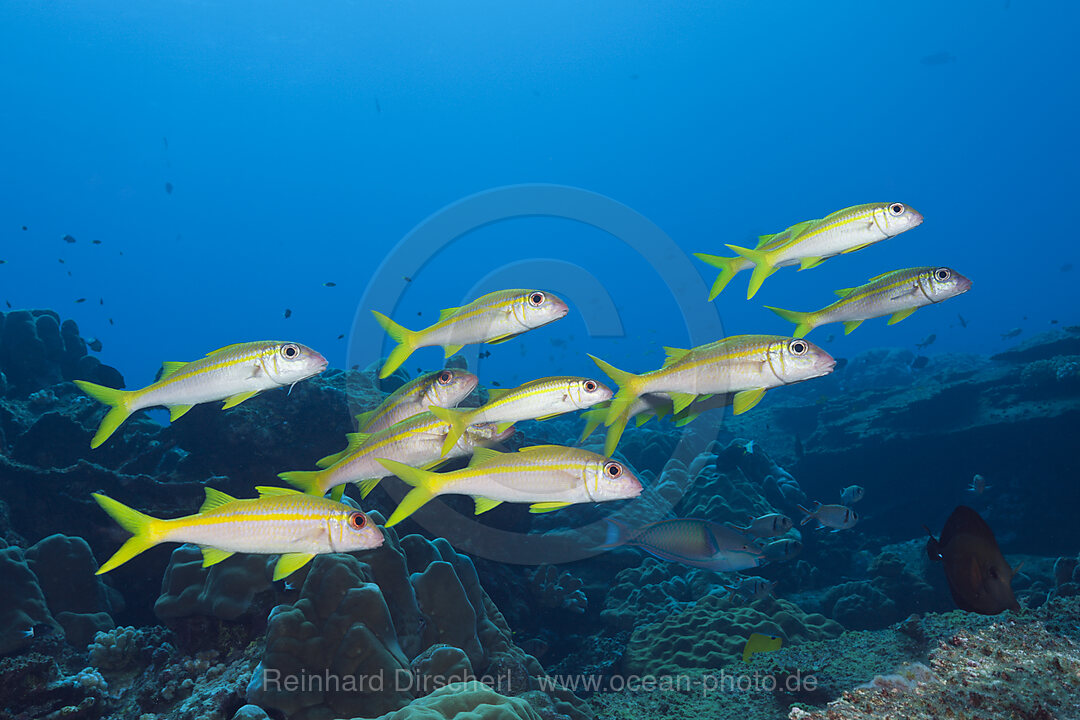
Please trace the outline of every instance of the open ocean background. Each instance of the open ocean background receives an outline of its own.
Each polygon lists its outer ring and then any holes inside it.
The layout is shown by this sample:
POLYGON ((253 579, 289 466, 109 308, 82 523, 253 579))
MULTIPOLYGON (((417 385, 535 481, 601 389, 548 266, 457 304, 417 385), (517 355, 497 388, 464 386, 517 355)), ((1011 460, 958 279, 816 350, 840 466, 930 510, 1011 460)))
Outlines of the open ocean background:
MULTIPOLYGON (((349 345, 379 337, 372 321, 353 322, 363 290, 388 250, 426 217, 476 192, 523 183, 553 183, 604 194, 649 218, 687 252, 727 253, 722 243, 753 244, 753 237, 857 203, 902 201, 922 211, 927 221, 916 230, 807 272, 779 271, 750 303, 744 300, 749 273, 740 274, 716 301, 726 334, 792 332, 762 304, 811 311, 832 301, 832 292, 891 269, 947 264, 973 279, 974 291, 888 328, 876 319, 846 338, 835 325, 809 335, 838 358, 883 345, 908 347, 934 333, 928 352, 995 352, 1009 345, 1000 334, 1021 327, 1024 335, 1079 322, 1077 282, 1080 260, 1073 231, 1080 139, 1076 131, 1079 4, 1071 2, 858 2, 810 3, 545 3, 191 2, 140 4, 92 1, 43 3, 0 1, 0 250, 0 299, 16 308, 53 307, 105 344, 101 356, 137 388, 151 381, 162 360, 189 360, 229 342, 273 338, 307 342, 340 368, 349 364, 349 345)), ((607 289, 620 311, 628 337, 588 339, 578 311, 560 323, 491 350, 480 377, 507 385, 553 372, 596 373, 587 350, 633 372, 659 366, 663 346, 688 342, 677 306, 650 263, 604 232, 569 220, 534 218, 502 222, 471 233, 427 261, 404 293, 393 317, 409 327, 425 327, 439 308, 461 304, 479 279, 518 259, 553 258, 581 265, 607 289)), ((691 257, 702 300, 715 272, 691 257)), ((419 351, 405 368, 438 366, 438 349, 419 351)))

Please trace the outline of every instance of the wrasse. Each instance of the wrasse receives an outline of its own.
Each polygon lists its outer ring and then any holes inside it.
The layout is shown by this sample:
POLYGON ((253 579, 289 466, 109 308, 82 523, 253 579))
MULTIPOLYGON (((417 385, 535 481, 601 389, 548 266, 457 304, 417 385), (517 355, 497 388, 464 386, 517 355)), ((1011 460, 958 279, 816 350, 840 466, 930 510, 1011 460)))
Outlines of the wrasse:
POLYGON ((918 267, 889 272, 875 277, 863 285, 835 291, 840 300, 814 312, 797 312, 766 306, 778 315, 796 325, 794 337, 801 338, 815 328, 832 323, 843 322, 845 334, 849 334, 865 320, 890 315, 889 326, 908 317, 920 307, 938 303, 966 292, 972 287, 971 280, 947 267, 918 267))
POLYGON ((790 384, 825 375, 832 371, 835 361, 829 354, 806 340, 764 335, 746 335, 730 337, 691 349, 665 348, 668 357, 661 369, 637 375, 620 370, 601 360, 590 355, 600 368, 619 384, 619 389, 609 407, 605 422, 610 427, 604 453, 611 455, 628 420, 627 412, 636 398, 649 393, 665 393, 671 398, 673 411, 678 414, 701 396, 733 394, 734 414, 741 414, 755 406, 769 388, 790 384))
POLYGON ((853 252, 916 227, 923 222, 923 216, 915 210, 901 203, 875 203, 853 206, 833 213, 824 218, 799 223, 773 236, 762 236, 757 248, 749 249, 727 244, 744 260, 736 262, 731 258, 700 254, 694 254, 709 264, 720 267, 722 271, 711 291, 710 300, 716 296, 737 272, 753 264, 754 270, 747 290, 747 299, 752 298, 766 278, 779 268, 798 264, 800 270, 809 269, 836 255, 853 252))
POLYGON ((479 385, 477 376, 464 370, 447 368, 439 371, 427 373, 403 385, 392 393, 374 410, 357 415, 359 433, 376 433, 433 407, 453 407, 466 398, 479 385))
POLYGON ((234 407, 262 391, 294 384, 322 372, 327 366, 327 359, 307 346, 292 342, 262 341, 231 345, 212 352, 202 359, 190 362, 164 362, 160 379, 142 389, 130 391, 110 388, 78 379, 74 383, 88 395, 112 408, 105 416, 90 444, 91 448, 97 448, 109 438, 130 414, 144 408, 162 406, 170 408, 170 421, 175 421, 197 404, 225 400, 224 409, 234 407))
POLYGON ((761 548, 733 529, 709 521, 691 518, 679 518, 655 522, 636 529, 632 529, 610 518, 605 518, 608 526, 605 542, 599 548, 608 549, 626 545, 638 547, 652 555, 661 559, 686 565, 723 572, 755 568, 763 563, 763 552, 761 548))
POLYGON ((585 450, 553 445, 523 447, 519 452, 505 453, 483 448, 476 449, 468 467, 447 473, 434 473, 385 459, 381 461, 385 468, 414 488, 403 499, 385 525, 390 527, 404 520, 436 496, 448 494, 470 495, 474 498, 476 515, 485 512, 504 502, 529 503, 532 513, 553 511, 573 504, 600 502, 638 497, 643 487, 632 472, 621 463, 585 450))
POLYGON ((152 547, 165 542, 193 543, 202 547, 204 568, 220 562, 237 552, 259 554, 282 554, 275 567, 273 579, 277 581, 302 567, 317 554, 357 551, 379 547, 384 541, 382 532, 367 515, 346 504, 284 488, 258 486, 259 497, 254 499, 237 499, 207 486, 205 501, 197 514, 174 519, 157 519, 137 511, 105 495, 94 493, 93 498, 114 520, 132 535, 118 551, 97 570, 97 574, 106 573, 152 547))
POLYGON ((287 483, 307 493, 321 496, 333 488, 342 487, 333 499, 340 499, 345 483, 358 483, 362 497, 366 497, 378 484, 382 478, 394 474, 387 471, 377 459, 389 458, 408 464, 429 468, 449 459, 471 455, 475 448, 489 442, 497 442, 513 435, 513 426, 499 430, 492 424, 479 424, 471 428, 458 439, 444 459, 444 441, 451 426, 426 411, 376 433, 353 433, 346 435, 350 445, 342 452, 323 458, 315 464, 324 469, 313 471, 292 471, 280 473, 278 477, 287 483))
POLYGON ((489 389, 489 402, 477 408, 468 410, 457 410, 433 407, 432 414, 448 423, 451 428, 445 440, 444 452, 449 452, 468 426, 478 423, 497 423, 502 424, 531 419, 543 420, 565 413, 586 408, 611 399, 613 394, 610 389, 593 379, 581 377, 560 376, 537 379, 511 389, 489 389))
POLYGON ((407 329, 380 313, 372 311, 377 322, 397 344, 378 374, 380 378, 388 377, 417 349, 423 347, 442 346, 448 358, 466 345, 479 343, 496 344, 564 317, 568 311, 567 304, 554 295, 538 290, 510 289, 487 294, 463 306, 442 310, 436 323, 424 329, 415 331, 407 329))

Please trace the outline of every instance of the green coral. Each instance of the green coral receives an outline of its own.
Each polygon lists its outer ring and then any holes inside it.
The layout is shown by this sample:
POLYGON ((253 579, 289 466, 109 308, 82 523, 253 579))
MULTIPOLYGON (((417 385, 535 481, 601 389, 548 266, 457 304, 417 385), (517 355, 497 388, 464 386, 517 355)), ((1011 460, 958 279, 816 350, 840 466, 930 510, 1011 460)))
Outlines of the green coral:
POLYGON ((673 675, 696 669, 714 669, 740 659, 743 648, 750 634, 754 632, 780 636, 785 644, 838 637, 844 630, 841 625, 819 614, 805 614, 792 602, 768 597, 744 606, 738 606, 716 595, 708 595, 686 610, 659 622, 639 628, 630 638, 623 661, 627 672, 640 675, 673 675))

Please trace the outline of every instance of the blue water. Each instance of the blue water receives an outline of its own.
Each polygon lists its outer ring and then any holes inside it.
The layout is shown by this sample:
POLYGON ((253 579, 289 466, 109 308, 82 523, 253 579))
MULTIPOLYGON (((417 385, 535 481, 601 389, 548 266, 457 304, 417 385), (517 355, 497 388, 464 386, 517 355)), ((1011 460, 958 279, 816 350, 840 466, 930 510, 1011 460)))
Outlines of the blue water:
MULTIPOLYGON (((789 333, 791 327, 760 305, 813 309, 830 302, 832 290, 902 266, 947 264, 975 280, 973 292, 890 327, 873 320, 845 339, 833 325, 810 335, 839 357, 880 345, 908 346, 935 333, 930 352, 1003 350, 1002 333, 1019 326, 1027 334, 1078 321, 1075 284, 1080 262, 1071 230, 1078 161, 1076 3, 997 0, 993 2, 631 4, 554 2, 531 8, 499 3, 157 3, 145 8, 117 2, 0 3, 0 298, 17 307, 54 307, 104 343, 103 357, 137 387, 150 381, 161 360, 187 360, 227 343, 262 338, 296 339, 320 349, 338 368, 371 353, 379 334, 365 317, 353 324, 368 282, 390 248, 425 219, 465 197, 508 185, 545 183, 581 188, 624 204, 655 224, 686 252, 724 253, 723 243, 749 244, 755 236, 862 202, 903 201, 923 212, 927 222, 912 232, 801 274, 787 268, 768 280, 752 303, 744 300, 747 274, 740 275, 716 301, 725 333, 789 333)), ((483 278, 515 261, 546 257, 577 264, 606 289, 619 310, 627 338, 588 338, 579 298, 569 319, 494 349, 484 374, 506 385, 552 371, 589 372, 588 350, 636 372, 658 365, 661 345, 684 345, 689 337, 675 300, 651 262, 604 232, 571 220, 519 217, 473 231, 424 263, 391 311, 410 328, 428 324, 439 308, 461 304, 483 278)), ((686 282, 706 290, 714 271, 691 258, 686 282)), ((425 350, 405 365, 410 371, 439 364, 438 350, 425 350)), ((538 285, 561 290, 555 277, 538 285)))

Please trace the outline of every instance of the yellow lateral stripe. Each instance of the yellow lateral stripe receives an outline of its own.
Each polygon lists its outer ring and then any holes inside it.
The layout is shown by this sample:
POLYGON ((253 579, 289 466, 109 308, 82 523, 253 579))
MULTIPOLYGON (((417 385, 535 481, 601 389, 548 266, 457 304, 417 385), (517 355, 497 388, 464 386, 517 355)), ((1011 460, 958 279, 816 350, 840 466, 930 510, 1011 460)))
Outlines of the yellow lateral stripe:
POLYGON ((152 384, 157 387, 162 388, 170 386, 180 381, 199 376, 253 361, 261 359, 266 351, 266 347, 260 347, 242 355, 232 358, 206 358, 194 361, 187 365, 190 366, 210 360, 200 366, 188 369, 187 367, 177 371, 167 377, 152 384))
MULTIPOLYGON (((757 355, 763 355, 771 343, 761 343, 763 344, 738 351, 730 351, 685 362, 681 360, 666 367, 643 374, 642 377, 663 377, 667 375, 712 364, 735 360, 741 360, 757 355)), ((696 349, 691 349, 689 354, 693 354, 696 349)), ((760 359, 764 360, 764 356, 760 359)))
POLYGON ((912 274, 906 274, 910 271, 899 270, 894 273, 903 273, 899 277, 889 280, 885 285, 879 285, 884 279, 862 286, 829 307, 836 308, 846 307, 848 302, 855 302, 872 296, 881 292, 894 290, 916 279, 921 275, 922 271, 918 271, 912 274))
POLYGON ((170 520, 166 522, 175 523, 174 527, 192 527, 219 524, 226 525, 238 523, 247 523, 252 524, 276 522, 305 521, 324 521, 329 519, 325 510, 321 512, 312 512, 308 514, 302 514, 294 512, 260 513, 247 513, 232 511, 226 514, 217 514, 195 515, 170 520))
POLYGON ((871 209, 867 209, 856 212, 846 217, 840 217, 830 221, 827 217, 821 220, 820 224, 815 226, 797 237, 790 243, 789 247, 795 247, 801 244, 805 240, 817 237, 828 231, 841 228, 856 221, 864 221, 868 219, 873 219, 877 206, 873 206, 871 209))
POLYGON ((535 387, 529 388, 525 386, 517 388, 497 399, 486 404, 470 414, 475 414, 480 410, 485 410, 502 407, 507 404, 534 397, 565 386, 569 389, 569 381, 543 381, 535 387))
POLYGON ((511 473, 519 474, 541 472, 564 472, 569 471, 580 472, 587 467, 588 462, 567 462, 569 463, 557 464, 533 465, 523 466, 519 464, 478 466, 474 468, 468 467, 445 474, 450 482, 456 479, 482 477, 486 475, 493 475, 511 473))
POLYGON ((400 429, 395 433, 365 444, 349 455, 353 458, 363 455, 365 456, 371 451, 380 449, 399 441, 408 439, 413 436, 426 434, 439 425, 448 425, 441 421, 435 420, 426 423, 420 426, 414 426, 400 429))
POLYGON ((509 298, 496 300, 490 303, 486 303, 470 310, 457 314, 455 314, 430 326, 426 331, 432 331, 449 327, 459 322, 471 319, 485 312, 492 310, 505 310, 516 302, 519 296, 515 295, 509 298))

